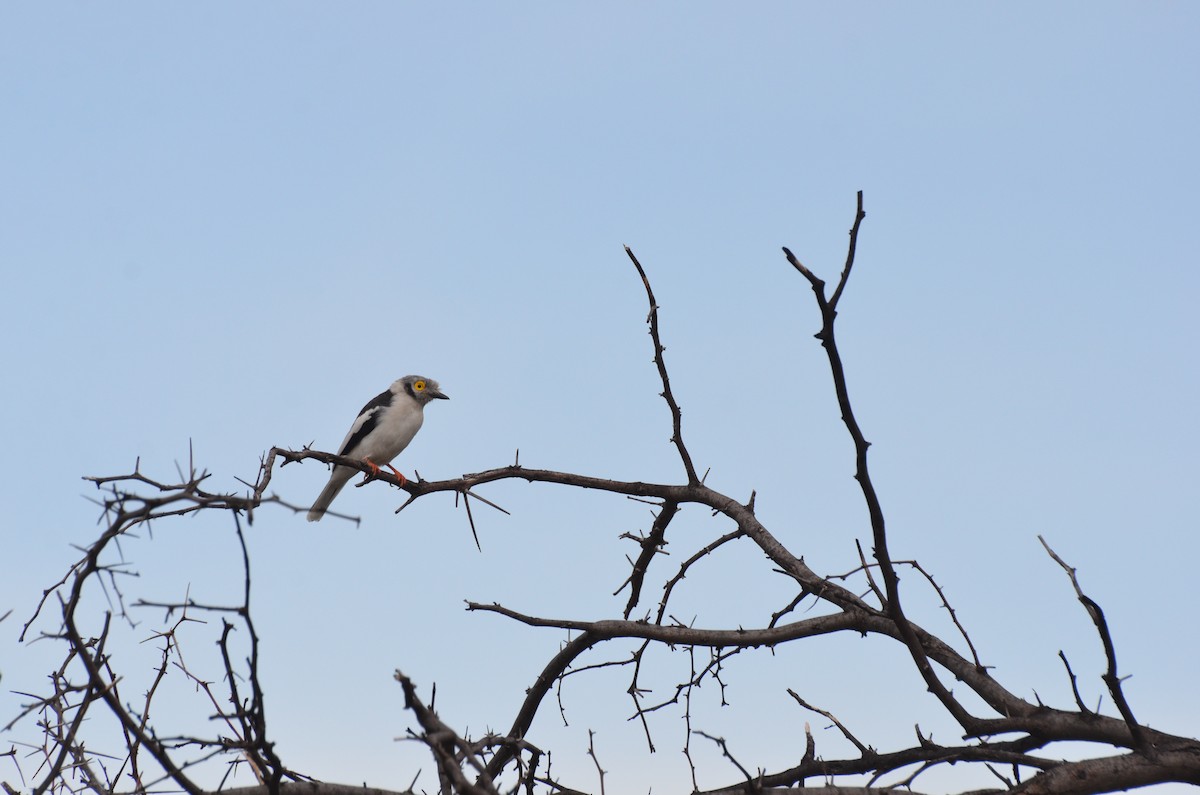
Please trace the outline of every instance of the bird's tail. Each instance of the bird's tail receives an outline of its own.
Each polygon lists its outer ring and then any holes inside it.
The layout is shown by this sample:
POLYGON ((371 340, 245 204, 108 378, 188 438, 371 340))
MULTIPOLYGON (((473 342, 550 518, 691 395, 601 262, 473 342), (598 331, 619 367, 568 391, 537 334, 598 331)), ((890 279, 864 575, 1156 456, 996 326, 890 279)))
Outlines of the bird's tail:
POLYGON ((337 495, 354 474, 354 470, 347 467, 336 467, 327 484, 318 496, 307 515, 307 521, 312 522, 320 521, 337 495))

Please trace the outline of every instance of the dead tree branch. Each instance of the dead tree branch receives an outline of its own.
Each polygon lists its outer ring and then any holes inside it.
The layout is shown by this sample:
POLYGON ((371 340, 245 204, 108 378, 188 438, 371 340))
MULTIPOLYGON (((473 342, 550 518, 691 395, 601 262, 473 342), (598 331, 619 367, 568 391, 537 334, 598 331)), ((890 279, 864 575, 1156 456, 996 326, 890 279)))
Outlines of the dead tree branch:
MULTIPOLYGON (((510 727, 473 740, 450 726, 418 696, 414 682, 396 671, 414 727, 409 735, 429 749, 441 793, 553 795, 582 792, 561 782, 530 733, 555 688, 563 711, 563 681, 594 678, 599 670, 630 666, 629 697, 652 752, 651 721, 674 712, 685 729, 683 749, 692 778, 680 788, 703 795, 803 791, 807 793, 908 792, 928 771, 951 765, 977 768, 993 788, 974 792, 1093 793, 1166 782, 1200 783, 1200 743, 1139 724, 1121 685, 1114 642, 1102 609, 1080 589, 1075 572, 1046 545, 1047 552, 1066 571, 1100 638, 1108 668, 1102 677, 1118 714, 1085 708, 1075 674, 1065 660, 1075 704, 1063 709, 1020 697, 992 675, 934 576, 913 560, 897 560, 890 549, 885 516, 868 464, 869 444, 854 412, 834 325, 853 269, 864 212, 859 192, 845 263, 831 295, 825 282, 785 248, 786 259, 811 287, 822 325, 816 335, 826 355, 839 409, 853 447, 853 473, 865 505, 874 561, 850 539, 846 574, 822 576, 766 526, 755 511, 755 496, 741 503, 699 477, 682 433, 681 411, 665 364, 659 308, 645 270, 630 248, 625 249, 645 288, 654 361, 671 418, 672 442, 685 470, 681 483, 660 483, 556 471, 514 463, 445 479, 401 481, 385 471, 372 476, 366 463, 316 450, 272 447, 262 456, 257 477, 241 495, 211 492, 192 463, 176 482, 159 481, 141 472, 88 479, 99 489, 105 529, 64 576, 46 590, 21 634, 23 640, 46 620, 55 622, 39 639, 63 645, 62 666, 51 672, 49 692, 34 696, 8 728, 36 721, 41 739, 28 745, 38 766, 35 794, 89 791, 106 795, 181 790, 192 795, 209 795, 198 774, 206 765, 249 766, 260 784, 223 791, 235 795, 344 795, 347 789, 306 779, 282 764, 270 735, 260 671, 260 644, 251 612, 251 582, 246 530, 265 507, 305 511, 269 492, 276 468, 311 461, 360 469, 364 486, 379 481, 404 493, 399 510, 443 492, 461 499, 478 547, 477 521, 470 500, 504 511, 485 495, 492 484, 513 480, 587 490, 649 502, 655 510, 649 531, 621 535, 640 547, 616 596, 628 586, 628 597, 599 618, 553 617, 550 601, 524 609, 492 602, 466 601, 466 610, 565 638, 557 652, 540 666, 512 715, 488 723, 510 727), (693 708, 706 684, 723 706, 734 655, 767 657, 787 645, 841 632, 902 646, 936 701, 963 731, 944 745, 923 734, 882 751, 841 724, 832 711, 812 706, 788 686, 779 694, 830 720, 851 746, 845 759, 819 756, 811 730, 786 763, 759 767, 732 726, 718 733, 693 725, 693 708), (135 573, 118 549, 136 530, 202 512, 228 514, 239 546, 245 585, 236 603, 224 606, 186 596, 178 602, 126 598, 121 582, 135 573), (677 586, 688 574, 718 570, 733 548, 750 544, 764 557, 762 578, 789 577, 787 595, 763 606, 758 620, 737 626, 707 626, 697 612, 680 609, 691 596, 677 586), (131 690, 112 642, 114 627, 135 626, 130 609, 161 609, 172 623, 152 636, 163 652, 136 709, 121 694, 131 690), (155 707, 159 684, 179 671, 209 703, 223 736, 167 735, 155 707), (908 565, 939 597, 966 649, 961 652, 907 615, 899 572, 908 565), (223 687, 204 680, 185 663, 180 645, 205 613, 221 617, 217 643, 223 687), (721 524, 703 536, 673 530, 672 547, 681 562, 665 571, 653 561, 664 553, 673 521, 687 505, 701 507, 721 524), (705 789, 698 780, 697 756, 713 749, 692 737, 707 737, 728 764, 729 783, 705 789), (87 732, 101 716, 117 723, 126 748, 110 758, 90 746, 87 732), (685 668, 656 694, 651 673, 660 656, 681 655, 685 668), (1058 743, 1090 743, 1091 758, 1059 758, 1058 743), (108 605, 94 615, 82 595, 100 585, 108 605), (631 621, 648 588, 658 588, 658 605, 631 621)), ((590 729, 588 750, 603 794, 617 771, 601 768, 590 729)))

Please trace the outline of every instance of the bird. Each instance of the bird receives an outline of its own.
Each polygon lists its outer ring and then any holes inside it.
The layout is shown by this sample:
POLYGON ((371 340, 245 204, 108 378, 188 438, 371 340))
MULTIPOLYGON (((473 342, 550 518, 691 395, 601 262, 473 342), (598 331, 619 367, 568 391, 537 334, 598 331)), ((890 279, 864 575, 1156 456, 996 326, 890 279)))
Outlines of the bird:
MULTIPOLYGON (((390 387, 366 404, 359 413, 339 449, 339 455, 357 458, 365 462, 373 475, 377 475, 381 466, 386 466, 404 483, 406 478, 389 463, 408 446, 422 425, 424 406, 435 399, 450 399, 441 391, 437 381, 419 375, 408 375, 393 382, 390 387)), ((318 496, 307 514, 308 522, 320 521, 339 492, 358 470, 345 466, 335 466, 327 484, 318 496)))

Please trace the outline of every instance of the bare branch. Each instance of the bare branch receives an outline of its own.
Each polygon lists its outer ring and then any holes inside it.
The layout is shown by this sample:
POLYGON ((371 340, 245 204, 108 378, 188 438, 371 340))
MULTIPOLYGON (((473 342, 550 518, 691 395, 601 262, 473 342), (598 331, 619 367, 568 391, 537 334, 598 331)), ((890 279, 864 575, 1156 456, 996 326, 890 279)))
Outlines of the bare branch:
POLYGON ((1102 678, 1106 685, 1138 748, 1144 751, 1152 750, 1145 729, 1135 719, 1131 708, 1123 692, 1122 679, 1118 676, 1115 646, 1103 612, 1099 605, 1082 591, 1076 576, 1076 571, 1051 549, 1043 537, 1039 534, 1038 539, 1052 559, 1061 566, 1068 576, 1079 600, 1084 606, 1095 625, 1103 646, 1108 667, 1102 678))
POLYGON ((851 230, 847 260, 832 300, 825 299, 825 284, 797 260, 789 249, 783 249, 788 260, 810 283, 822 317, 822 327, 816 336, 827 354, 841 416, 854 444, 856 465, 855 478, 859 484, 867 507, 874 541, 874 553, 884 579, 887 611, 895 623, 921 675, 928 687, 962 726, 969 731, 977 730, 981 722, 959 703, 936 675, 918 635, 913 629, 902 608, 899 591, 899 580, 889 551, 883 510, 869 472, 867 454, 870 444, 865 438, 856 418, 849 396, 845 370, 836 341, 834 326, 837 315, 836 306, 849 277, 853 265, 860 225, 864 214, 860 190, 854 225, 851 230))
POLYGON ((1084 703, 1078 688, 1077 679, 1063 651, 1061 649, 1058 654, 1067 672, 1076 704, 1081 713, 1088 714, 1093 713, 1084 703))
POLYGON ((663 504, 655 518, 649 534, 639 541, 641 552, 626 583, 630 585, 631 592, 624 611, 624 616, 627 620, 639 601, 643 582, 652 559, 666 545, 665 534, 668 525, 679 509, 678 503, 668 501, 663 504))
POLYGON ((787 691, 798 704, 806 709, 817 713, 827 718, 836 726, 846 739, 856 746, 860 752, 864 757, 874 755, 874 750, 861 742, 831 713, 811 705, 803 699, 793 690, 789 688, 787 691))
POLYGON ((594 741, 595 732, 589 729, 588 734, 589 741, 588 748, 588 754, 594 762, 599 778, 600 795, 605 795, 605 788, 604 779, 606 771, 601 766, 595 752, 594 741))
MULTIPOLYGON (((62 618, 38 639, 63 645, 62 665, 49 675, 48 693, 30 696, 12 723, 37 724, 38 742, 24 744, 36 769, 34 793, 115 795, 174 792, 209 795, 197 782, 219 778, 222 795, 350 795, 346 789, 309 780, 283 766, 270 737, 260 670, 260 642, 252 616, 250 558, 245 530, 266 504, 297 512, 306 510, 269 493, 275 467, 312 460, 363 471, 362 487, 377 479, 404 493, 398 512, 422 497, 444 492, 460 497, 478 550, 482 553, 472 499, 508 513, 484 496, 490 484, 511 479, 600 492, 653 505, 652 526, 619 535, 639 547, 616 597, 628 585, 625 604, 607 597, 597 619, 552 618, 491 603, 466 602, 467 610, 566 635, 551 658, 540 665, 502 734, 490 730, 476 739, 444 723, 434 708, 436 689, 426 704, 409 678, 396 671, 414 721, 405 738, 423 743, 436 764, 436 785, 444 793, 564 795, 581 792, 559 781, 545 752, 530 740, 537 716, 553 689, 565 725, 564 682, 598 682, 597 672, 628 667, 627 695, 652 753, 656 750, 650 727, 663 714, 680 718, 693 793, 909 793, 923 775, 946 765, 971 765, 1013 793, 1090 793, 1171 781, 1200 784, 1200 741, 1159 732, 1137 722, 1122 689, 1111 632, 1101 608, 1080 589, 1075 572, 1041 540, 1050 556, 1066 570, 1102 641, 1108 665, 1103 678, 1121 718, 1087 709, 1065 653, 1059 654, 1071 683, 1075 709, 1057 709, 1019 697, 993 678, 941 586, 916 560, 894 560, 867 458, 869 445, 855 416, 835 332, 835 320, 855 261, 864 205, 860 191, 845 264, 829 298, 826 283, 785 248, 788 261, 812 288, 822 322, 817 337, 826 352, 839 408, 854 449, 854 468, 871 530, 873 562, 856 540, 847 574, 819 575, 755 515, 756 492, 743 504, 699 478, 681 432, 681 413, 665 367, 656 300, 644 268, 626 247, 646 291, 655 363, 671 418, 672 441, 685 468, 684 482, 650 483, 523 467, 516 455, 512 464, 441 480, 402 480, 356 460, 312 449, 271 448, 260 458, 257 476, 242 494, 221 494, 207 489, 208 473, 197 470, 191 450, 176 480, 155 480, 136 465, 130 474, 93 477, 104 529, 41 599, 21 635, 23 640, 53 598, 62 618), (843 725, 830 710, 812 706, 789 687, 786 691, 800 706, 826 718, 852 746, 844 758, 821 758, 809 723, 793 757, 768 770, 733 757, 731 746, 755 747, 737 736, 709 733, 692 724, 707 685, 723 707, 736 670, 730 658, 764 648, 772 659, 780 646, 835 632, 870 637, 877 643, 902 643, 928 689, 964 730, 946 746, 916 728, 915 738, 882 753, 843 725), (244 574, 239 598, 193 599, 190 588, 178 602, 139 598, 131 589, 136 574, 123 549, 177 525, 172 519, 217 510, 231 515, 244 574), (706 626, 721 589, 676 587, 700 569, 720 579, 734 541, 751 544, 763 567, 749 576, 783 580, 786 596, 773 595, 745 625, 706 626), (901 604, 900 573, 907 564, 933 588, 967 649, 963 653, 910 618, 901 604), (158 715, 168 677, 181 675, 196 691, 219 737, 167 734, 158 715), (144 618, 139 608, 163 613, 163 626, 146 638, 160 654, 138 680, 122 668, 118 640, 144 618), (680 563, 665 571, 655 566, 675 517, 687 505, 702 506, 719 524, 696 535, 690 522, 680 563), (736 769, 727 785, 705 790, 698 778, 702 752, 718 753, 736 769), (199 631, 218 636, 212 648, 218 686, 202 677, 189 639, 199 631), (125 750, 114 755, 89 745, 93 725, 114 723, 125 750), (1046 755, 1063 742, 1091 743, 1089 758, 1069 761, 1046 755), (658 608, 642 607, 642 620, 631 620, 650 587, 662 588, 658 608), (247 767, 257 776, 257 787, 227 789, 247 767), (661 677, 664 658, 683 663, 664 687, 661 677), (90 583, 88 606, 100 619, 85 615, 82 594, 90 583), (225 776, 207 776, 220 763, 225 776)), ((598 760, 595 731, 589 727, 587 749, 603 795, 611 779, 598 760)), ((755 582, 727 582, 753 596, 755 582)), ((393 795, 387 792, 355 789, 361 795, 393 795)), ((16 747, 0 756, 17 762, 16 747)))
POLYGON ((646 292, 650 308, 647 319, 654 348, 654 359, 663 387, 662 396, 668 405, 672 416, 673 432, 671 440, 676 446, 685 469, 689 484, 695 484, 700 482, 688 451, 683 440, 681 428, 681 410, 673 395, 663 355, 665 349, 661 343, 658 325, 658 307, 648 278, 640 263, 629 247, 625 245, 625 251, 637 270, 646 292))

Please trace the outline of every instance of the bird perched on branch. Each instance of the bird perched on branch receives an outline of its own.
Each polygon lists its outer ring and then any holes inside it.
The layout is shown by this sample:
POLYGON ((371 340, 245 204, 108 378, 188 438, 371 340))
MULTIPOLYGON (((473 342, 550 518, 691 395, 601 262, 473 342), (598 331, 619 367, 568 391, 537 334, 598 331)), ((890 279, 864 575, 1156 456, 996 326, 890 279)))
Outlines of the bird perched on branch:
MULTIPOLYGON (((406 478, 389 463, 406 448, 422 425, 424 405, 435 399, 448 399, 434 380, 420 376, 408 375, 394 382, 390 387, 365 405, 352 425, 339 450, 339 455, 362 459, 374 473, 378 474, 380 466, 386 466, 404 483, 406 478)), ((342 488, 356 473, 355 469, 344 466, 336 466, 328 482, 306 515, 309 522, 319 521, 342 488)))

